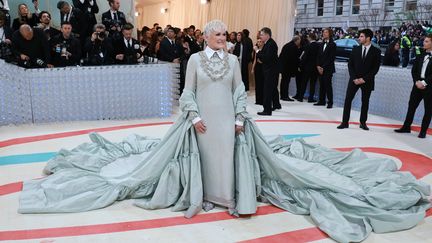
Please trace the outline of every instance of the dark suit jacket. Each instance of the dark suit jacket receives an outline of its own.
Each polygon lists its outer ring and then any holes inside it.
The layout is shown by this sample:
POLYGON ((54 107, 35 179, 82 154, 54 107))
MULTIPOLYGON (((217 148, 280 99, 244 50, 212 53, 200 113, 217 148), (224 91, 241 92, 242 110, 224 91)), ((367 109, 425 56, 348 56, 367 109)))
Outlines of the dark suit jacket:
POLYGON ((102 16, 102 22, 105 26, 107 31, 109 31, 111 37, 115 39, 122 39, 121 32, 111 30, 111 27, 115 24, 118 24, 121 28, 125 23, 126 25, 126 17, 124 13, 120 11, 117 11, 118 18, 118 22, 116 23, 115 22, 112 18, 110 10, 107 10, 109 11, 103 13, 102 16))
POLYGON ((200 51, 200 47, 199 46, 196 42, 196 41, 193 37, 187 36, 186 35, 184 39, 189 45, 190 51, 190 55, 191 55, 200 51))
POLYGON ((18 56, 21 54, 24 54, 30 57, 31 61, 35 62, 34 61, 39 58, 48 64, 51 63, 49 44, 43 31, 37 28, 33 28, 33 40, 28 40, 24 39, 19 31, 15 31, 12 36, 12 49, 15 55, 18 56))
POLYGON ((243 42, 243 55, 242 60, 247 63, 251 62, 253 58, 252 59, 253 53, 253 44, 252 40, 248 37, 246 37, 243 42))
POLYGON ((317 65, 317 58, 320 46, 321 45, 317 42, 311 42, 311 43, 305 46, 303 55, 300 60, 300 68, 303 72, 307 72, 311 74, 317 74, 318 72, 316 67, 317 65))
POLYGON ((96 14, 99 12, 99 8, 97 4, 96 0, 93 1, 93 6, 90 5, 89 0, 85 0, 82 4, 80 0, 73 0, 73 3, 74 7, 80 9, 83 13, 87 15, 88 22, 87 35, 88 35, 93 32, 93 30, 92 32, 94 26, 97 22, 95 14, 96 14))
POLYGON ((96 41, 92 42, 90 37, 88 37, 84 46, 84 49, 83 56, 85 60, 85 65, 109 65, 114 63, 114 49, 112 44, 112 40, 108 38, 105 38, 104 41, 96 41))
POLYGON ((279 72, 278 71, 278 47, 275 41, 271 38, 264 44, 264 45, 261 51, 258 52, 256 56, 262 63, 262 69, 264 73, 271 73, 271 75, 276 75, 276 77, 279 72))
POLYGON ((114 41, 114 57, 119 54, 124 54, 125 56, 123 60, 116 60, 117 65, 118 64, 136 64, 138 59, 137 54, 142 55, 141 51, 139 47, 139 42, 135 39, 132 38, 132 44, 131 48, 128 48, 125 43, 123 38, 119 39, 114 41))
POLYGON ((324 46, 324 42, 321 43, 318 51, 317 62, 317 66, 321 66, 324 70, 325 73, 329 72, 334 73, 335 71, 335 67, 336 49, 336 45, 332 39, 330 39, 325 50, 323 50, 324 46))
MULTIPOLYGON (((424 63, 424 59, 425 53, 422 53, 416 57, 412 67, 411 72, 414 84, 417 80, 418 82, 421 78, 421 71, 424 63)), ((429 61, 428 65, 426 69, 425 76, 425 80, 424 80, 427 84, 428 86, 426 87, 430 88, 431 85, 432 87, 432 59, 429 59, 429 61)))
POLYGON ((298 72, 299 65, 300 61, 299 59, 300 55, 301 55, 300 50, 295 44, 292 40, 290 42, 284 45, 279 56, 279 72, 285 75, 289 75, 291 77, 295 76, 298 72))
POLYGON ((56 37, 56 36, 61 34, 61 31, 60 31, 55 28, 51 27, 47 30, 44 30, 44 32, 46 35, 48 39, 49 40, 50 40, 54 37, 56 37))
MULTIPOLYGON (((69 22, 71 23, 72 27, 72 31, 79 39, 84 38, 84 41, 87 36, 89 24, 89 22, 86 14, 85 14, 79 9, 74 7, 73 9, 72 7, 71 17, 70 15, 69 22)), ((60 21, 62 24, 64 18, 64 14, 60 12, 60 21)))
POLYGON ((182 54, 183 48, 177 44, 176 43, 174 39, 174 44, 173 46, 167 37, 166 37, 161 41, 160 46, 159 52, 158 54, 158 58, 163 61, 165 61, 172 62, 174 59, 179 58, 183 55, 182 54))
POLYGON ((378 73, 381 62, 381 50, 371 45, 371 46, 364 60, 362 58, 362 50, 363 46, 358 46, 354 47, 349 59, 348 66, 350 77, 350 83, 355 79, 359 78, 363 78, 366 83, 362 84, 365 87, 371 90, 374 90, 375 76, 378 73))

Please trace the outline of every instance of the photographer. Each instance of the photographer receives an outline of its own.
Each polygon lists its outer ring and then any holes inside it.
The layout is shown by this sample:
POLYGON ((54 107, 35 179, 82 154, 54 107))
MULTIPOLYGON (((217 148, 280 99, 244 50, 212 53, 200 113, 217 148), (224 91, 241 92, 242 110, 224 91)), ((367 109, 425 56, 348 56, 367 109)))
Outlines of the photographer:
POLYGON ((142 55, 139 43, 136 39, 132 38, 132 34, 134 26, 130 23, 126 23, 123 27, 122 32, 123 38, 119 40, 116 40, 114 45, 116 53, 115 59, 117 64, 134 64, 138 63, 138 60, 142 55))
POLYGON ((111 40, 106 34, 105 26, 102 24, 96 24, 92 36, 87 39, 85 44, 84 51, 84 65, 98 66, 103 65, 109 65, 114 63, 113 56, 114 56, 114 52, 111 40))
POLYGON ((50 63, 49 45, 46 37, 43 31, 38 28, 33 28, 26 24, 20 26, 19 30, 14 33, 12 37, 12 49, 14 53, 18 59, 18 65, 27 68, 36 68, 53 67, 50 63))
POLYGON ((122 35, 121 32, 122 28, 126 23, 126 17, 124 13, 120 11, 119 12, 120 4, 120 0, 108 0, 110 6, 110 10, 102 14, 102 23, 104 24, 110 35, 113 40, 117 40, 122 39, 122 35))
POLYGON ((61 67, 79 65, 81 57, 81 48, 80 41, 76 38, 71 35, 72 31, 72 27, 71 23, 67 22, 63 22, 61 26, 61 34, 53 38, 51 42, 51 49, 53 54, 52 58, 52 62, 55 67, 61 67))
POLYGON ((8 61, 12 58, 11 45, 12 31, 9 27, 5 25, 7 17, 6 17, 5 13, 0 11, 0 58, 8 61))

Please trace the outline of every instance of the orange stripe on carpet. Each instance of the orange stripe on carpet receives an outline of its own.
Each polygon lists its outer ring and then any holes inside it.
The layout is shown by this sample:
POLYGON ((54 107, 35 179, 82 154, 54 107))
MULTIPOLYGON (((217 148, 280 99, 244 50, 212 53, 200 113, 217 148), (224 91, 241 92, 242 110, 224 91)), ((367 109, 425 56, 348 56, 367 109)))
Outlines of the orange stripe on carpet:
MULTIPOLYGON (((159 228, 182 225, 187 225, 235 219, 237 218, 228 214, 228 212, 219 212, 215 213, 199 214, 189 219, 182 216, 147 220, 126 222, 80 226, 69 227, 51 228, 26 230, 4 231, 0 231, 0 240, 22 240, 59 237, 77 236, 110 233, 159 228)), ((271 206, 262 206, 258 208, 258 212, 251 217, 285 212, 284 210, 271 206)))
POLYGON ((326 234, 317 228, 316 227, 314 228, 310 228, 292 231, 274 235, 258 238, 250 240, 240 241, 242 243, 280 243, 293 242, 300 243, 313 241, 320 240, 328 238, 327 234, 326 234))

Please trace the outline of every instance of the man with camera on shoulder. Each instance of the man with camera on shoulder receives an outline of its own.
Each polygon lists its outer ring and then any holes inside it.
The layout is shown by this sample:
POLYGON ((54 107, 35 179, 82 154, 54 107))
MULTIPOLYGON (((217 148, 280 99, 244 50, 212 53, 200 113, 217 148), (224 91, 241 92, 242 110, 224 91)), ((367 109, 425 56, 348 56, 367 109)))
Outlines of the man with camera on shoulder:
POLYGON ((123 25, 127 24, 126 23, 126 17, 124 13, 120 11, 119 12, 120 6, 120 0, 108 0, 109 6, 110 6, 110 10, 102 14, 102 22, 105 26, 108 31, 110 36, 113 40, 117 40, 122 39, 122 33, 121 35, 123 25))
POLYGON ((94 32, 92 34, 86 41, 84 48, 84 65, 95 66, 105 65, 109 65, 114 63, 114 50, 112 44, 112 40, 107 36, 105 26, 102 24, 96 24, 94 28, 94 32))
POLYGON ((132 34, 134 26, 130 23, 126 23, 123 27, 122 32, 123 38, 119 40, 116 40, 114 45, 116 53, 115 54, 116 64, 134 64, 138 63, 138 60, 142 55, 139 43, 136 39, 132 38, 132 34))
POLYGON ((72 36, 72 26, 70 22, 65 21, 61 25, 61 34, 53 38, 51 42, 51 49, 53 54, 52 58, 52 62, 54 66, 58 67, 73 66, 80 64, 81 54, 81 46, 80 41, 76 38, 72 36))
POLYGON ((44 33, 41 29, 37 28, 33 28, 26 24, 20 26, 19 30, 14 33, 12 37, 12 49, 15 55, 17 56, 18 64, 19 65, 26 68, 37 68, 54 67, 51 63, 50 55, 50 51, 48 41, 44 33))

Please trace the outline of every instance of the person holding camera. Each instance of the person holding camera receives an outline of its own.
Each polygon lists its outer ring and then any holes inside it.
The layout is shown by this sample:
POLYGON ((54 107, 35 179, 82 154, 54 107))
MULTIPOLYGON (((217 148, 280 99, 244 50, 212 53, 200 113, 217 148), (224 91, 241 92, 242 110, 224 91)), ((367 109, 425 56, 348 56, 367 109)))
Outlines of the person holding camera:
POLYGON ((122 32, 123 38, 115 41, 114 47, 116 52, 115 55, 115 60, 117 64, 134 64, 138 63, 138 60, 142 55, 139 43, 136 39, 132 38, 132 34, 134 26, 130 23, 126 23, 122 28, 122 32))
POLYGON ((37 68, 54 67, 51 63, 49 47, 48 41, 44 33, 41 29, 37 28, 33 28, 26 24, 20 26, 19 31, 14 32, 12 39, 12 49, 18 60, 18 65, 27 68, 37 68))
POLYGON ((101 24, 96 24, 94 28, 94 32, 86 41, 84 48, 84 65, 98 66, 103 65, 110 65, 114 63, 114 51, 111 39, 107 36, 106 32, 105 25, 101 24))
POLYGON ((119 12, 120 6, 120 0, 108 0, 110 6, 110 10, 102 14, 102 23, 104 24, 110 35, 113 40, 118 40, 122 39, 122 28, 126 23, 126 17, 124 13, 120 11, 119 12))
POLYGON ((81 54, 81 48, 80 41, 76 38, 72 36, 72 26, 70 22, 63 22, 61 26, 61 34, 53 38, 51 45, 51 49, 53 54, 52 58, 52 62, 55 67, 75 66, 80 64, 81 54))

